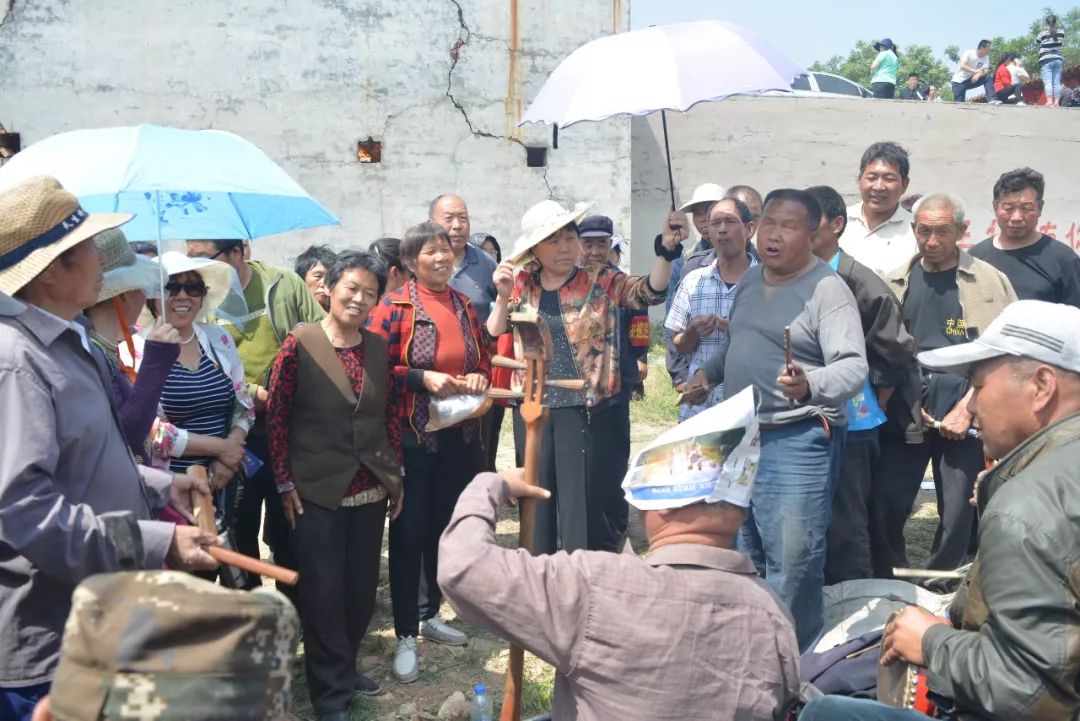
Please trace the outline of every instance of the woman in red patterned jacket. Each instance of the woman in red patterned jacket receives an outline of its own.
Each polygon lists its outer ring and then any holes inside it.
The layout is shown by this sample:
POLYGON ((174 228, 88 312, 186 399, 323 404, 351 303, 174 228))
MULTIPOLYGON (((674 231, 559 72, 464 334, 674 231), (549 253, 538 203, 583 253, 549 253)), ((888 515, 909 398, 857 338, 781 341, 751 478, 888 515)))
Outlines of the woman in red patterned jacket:
POLYGON ((391 523, 389 538, 389 572, 396 633, 399 639, 393 673, 402 684, 415 680, 419 673, 416 638, 418 630, 427 640, 454 645, 465 645, 468 636, 438 620, 438 612, 442 599, 437 582, 438 542, 462 490, 482 468, 483 461, 478 420, 469 420, 435 432, 427 430, 430 400, 459 395, 481 395, 487 390, 491 370, 490 359, 481 327, 467 297, 448 286, 454 267, 454 253, 445 229, 429 221, 408 229, 400 244, 400 260, 412 276, 399 290, 387 294, 372 313, 368 326, 387 340, 390 369, 399 383, 404 464, 404 495, 408 498, 400 517, 391 523))
MULTIPOLYGON (((658 239, 654 249, 657 257, 649 276, 631 276, 604 266, 588 270, 577 267, 582 252, 577 225, 588 209, 568 210, 548 199, 532 207, 522 218, 522 233, 510 258, 496 269, 494 280, 499 294, 486 325, 490 336, 505 334, 509 312, 538 313, 551 331, 553 355, 546 374, 549 379, 584 378, 587 387, 581 392, 546 387, 544 403, 550 408, 549 422, 545 424, 541 453, 540 485, 552 492, 552 502, 538 505, 533 550, 538 554, 602 547, 606 534, 600 509, 588 509, 590 465, 594 453, 603 454, 611 449, 595 448, 590 427, 590 410, 620 391, 620 374, 617 335, 619 308, 639 309, 663 303, 671 271, 671 261, 681 255, 681 239, 676 232, 668 242, 658 239)), ((523 426, 519 413, 514 412, 515 437, 524 437, 523 426)), ((522 380, 518 373, 513 386, 520 390, 522 380)))

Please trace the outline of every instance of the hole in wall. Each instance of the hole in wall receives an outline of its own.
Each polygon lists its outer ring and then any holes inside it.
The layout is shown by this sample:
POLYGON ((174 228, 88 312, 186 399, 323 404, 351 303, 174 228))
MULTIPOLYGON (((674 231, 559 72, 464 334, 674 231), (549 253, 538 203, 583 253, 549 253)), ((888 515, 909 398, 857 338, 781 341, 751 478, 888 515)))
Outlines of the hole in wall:
POLYGON ((382 154, 381 142, 370 137, 365 140, 359 141, 357 145, 357 158, 358 162, 363 164, 380 163, 382 154))
POLYGON ((526 146, 526 161, 527 167, 537 168, 538 167, 547 167, 547 156, 548 148, 544 146, 526 146))

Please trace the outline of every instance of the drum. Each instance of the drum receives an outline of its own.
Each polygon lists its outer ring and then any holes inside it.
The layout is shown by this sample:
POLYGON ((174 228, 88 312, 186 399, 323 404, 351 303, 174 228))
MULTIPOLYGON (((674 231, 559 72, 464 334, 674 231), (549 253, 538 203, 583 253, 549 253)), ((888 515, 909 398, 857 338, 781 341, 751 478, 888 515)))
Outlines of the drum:
POLYGON ((877 701, 890 706, 914 710, 933 718, 938 716, 937 705, 931 700, 929 688, 927 684, 926 669, 909 664, 898 660, 891 665, 878 667, 877 701))

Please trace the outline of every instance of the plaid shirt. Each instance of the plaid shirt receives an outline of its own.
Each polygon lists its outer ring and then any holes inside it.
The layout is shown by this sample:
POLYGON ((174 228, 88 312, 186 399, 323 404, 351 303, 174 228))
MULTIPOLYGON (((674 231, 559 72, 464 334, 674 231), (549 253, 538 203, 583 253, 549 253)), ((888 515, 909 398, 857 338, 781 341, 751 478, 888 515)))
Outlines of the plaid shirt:
MULTIPOLYGON (((726 286, 715 262, 708 266, 694 270, 684 277, 677 290, 665 322, 665 329, 675 334, 685 331, 693 319, 704 315, 715 314, 728 319, 739 285, 726 286)), ((717 353, 728 340, 727 331, 716 331, 710 335, 700 338, 696 348, 690 355, 688 379, 700 368, 708 358, 717 353)), ((679 407, 679 418, 680 422, 724 400, 724 386, 721 382, 712 391, 704 403, 699 405, 684 404, 679 407)), ((750 267, 757 264, 751 257, 750 267)))
MULTIPOLYGON (((367 327, 387 340, 387 354, 391 372, 400 384, 398 393, 400 417, 405 438, 412 437, 428 452, 436 451, 436 434, 423 430, 427 423, 427 406, 430 397, 423 385, 423 371, 434 367, 434 346, 426 349, 413 346, 418 323, 432 323, 422 306, 413 305, 415 279, 410 281, 401 288, 384 296, 368 318, 367 327)), ((491 374, 490 356, 474 309, 466 294, 450 289, 456 301, 455 305, 465 310, 472 339, 466 339, 466 366, 461 374, 480 373, 490 380, 491 374)), ((465 421, 461 426, 466 444, 479 435, 479 420, 465 421)), ((435 327, 435 344, 441 329, 435 327)))

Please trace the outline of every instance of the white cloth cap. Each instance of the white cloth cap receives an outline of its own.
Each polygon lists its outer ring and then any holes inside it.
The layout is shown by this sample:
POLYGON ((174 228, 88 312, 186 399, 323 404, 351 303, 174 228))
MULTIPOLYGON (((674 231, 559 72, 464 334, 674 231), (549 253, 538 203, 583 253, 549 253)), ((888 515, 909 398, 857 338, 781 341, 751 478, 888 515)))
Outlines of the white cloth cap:
POLYGON ((678 208, 680 212, 689 212, 693 206, 702 203, 711 203, 723 199, 725 194, 725 189, 720 185, 713 183, 705 183, 696 187, 690 200, 678 208))

